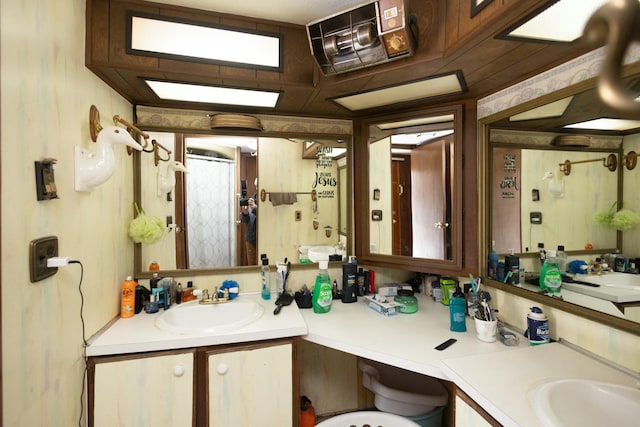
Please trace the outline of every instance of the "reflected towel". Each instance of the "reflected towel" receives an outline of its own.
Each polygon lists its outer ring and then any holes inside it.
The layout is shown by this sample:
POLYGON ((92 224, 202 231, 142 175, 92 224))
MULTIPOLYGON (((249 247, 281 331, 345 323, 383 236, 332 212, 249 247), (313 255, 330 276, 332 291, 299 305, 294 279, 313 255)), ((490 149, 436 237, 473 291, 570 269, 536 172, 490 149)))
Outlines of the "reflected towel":
POLYGON ((297 202, 297 197, 296 193, 291 192, 287 192, 277 193, 269 192, 269 199, 273 206, 288 204, 289 205, 293 204, 297 202))

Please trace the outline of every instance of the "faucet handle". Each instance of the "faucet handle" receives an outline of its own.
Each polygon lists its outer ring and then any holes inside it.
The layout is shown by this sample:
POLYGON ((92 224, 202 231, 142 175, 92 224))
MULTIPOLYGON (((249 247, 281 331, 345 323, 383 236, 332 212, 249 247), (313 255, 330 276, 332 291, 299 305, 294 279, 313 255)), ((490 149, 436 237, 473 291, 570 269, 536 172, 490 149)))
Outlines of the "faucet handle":
POLYGON ((209 298, 209 293, 208 289, 204 289, 202 292, 202 300, 208 300, 209 298))

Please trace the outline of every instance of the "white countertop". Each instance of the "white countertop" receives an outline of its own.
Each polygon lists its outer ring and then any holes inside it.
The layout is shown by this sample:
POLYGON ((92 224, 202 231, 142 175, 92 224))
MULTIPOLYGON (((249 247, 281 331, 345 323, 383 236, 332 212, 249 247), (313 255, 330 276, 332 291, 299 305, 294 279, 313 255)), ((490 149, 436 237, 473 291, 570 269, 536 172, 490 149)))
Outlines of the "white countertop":
MULTIPOLYGON (((410 314, 399 313, 392 316, 383 316, 368 307, 368 302, 360 297, 356 303, 345 304, 338 300, 334 300, 331 311, 325 314, 316 314, 310 309, 301 310, 309 331, 304 339, 321 345, 423 374, 443 379, 448 379, 442 371, 440 363, 443 359, 474 355, 489 354, 512 351, 518 347, 508 347, 498 341, 491 343, 482 342, 476 338, 472 319, 466 318, 467 333, 450 332, 449 308, 423 295, 418 295, 418 312, 410 314), (457 342, 443 351, 438 351, 433 348, 450 338, 456 338, 457 342)), ((524 337, 520 337, 520 346, 527 346, 524 337)))
POLYGON ((532 347, 522 348, 497 355, 477 355, 444 360, 442 365, 444 373, 460 388, 504 426, 539 427, 541 424, 534 412, 527 396, 531 388, 538 382, 545 379, 578 378, 619 384, 632 387, 636 386, 637 381, 621 372, 567 347, 558 342, 532 347))
POLYGON ((571 277, 578 282, 585 282, 590 284, 597 285, 597 287, 578 283, 563 283, 562 287, 570 290, 617 303, 623 303, 636 302, 640 301, 640 275, 615 272, 610 272, 597 275, 595 274, 576 274, 571 277))
MULTIPOLYGON (((259 293, 247 293, 238 295, 238 301, 254 301, 264 306, 264 311, 261 317, 252 323, 237 330, 216 334, 181 334, 163 331, 155 326, 155 318, 163 313, 162 309, 157 313, 150 314, 142 312, 130 318, 119 318, 90 339, 90 344, 86 349, 86 356, 97 356, 152 351, 255 341, 305 335, 308 329, 294 301, 289 307, 284 306, 278 315, 272 315, 275 307, 275 293, 270 300, 263 300, 259 293)), ((174 306, 169 310, 178 310, 182 306, 189 304, 198 304, 197 300, 183 304, 174 306)))
POLYGON ((305 340, 365 358, 453 382, 504 426, 540 426, 527 397, 528 390, 538 381, 549 378, 582 378, 635 386, 637 380, 561 344, 555 343, 530 347, 527 340, 520 335, 518 347, 508 347, 500 342, 486 343, 477 339, 472 321, 467 317, 467 332, 461 333, 449 331, 449 309, 423 295, 418 296, 418 312, 411 314, 400 313, 387 317, 373 311, 362 297, 353 304, 344 304, 339 300, 334 300, 330 313, 316 314, 310 309, 299 310, 295 303, 283 308, 279 315, 273 315, 275 298, 265 301, 257 294, 240 294, 239 300, 259 302, 265 309, 260 319, 238 330, 214 335, 206 334, 183 335, 162 331, 155 326, 155 318, 163 312, 150 314, 142 313, 127 319, 118 319, 92 338, 86 352, 87 356, 95 356, 164 350, 302 336, 305 340), (450 338, 456 338, 457 342, 443 351, 438 351, 433 348, 450 338))
POLYGON ((558 343, 554 343, 530 347, 527 339, 520 335, 518 347, 507 347, 500 342, 486 343, 477 340, 471 319, 467 318, 467 333, 449 332, 449 308, 420 295, 418 312, 385 317, 371 310, 361 298, 356 304, 344 304, 334 301, 331 312, 319 315, 309 310, 302 310, 308 329, 305 340, 412 371, 451 381, 472 398, 491 415, 505 426, 541 426, 528 400, 527 392, 539 380, 551 378, 582 378, 635 386, 637 381, 631 377, 600 362, 558 343), (457 342, 442 352, 433 348, 451 337, 456 338, 457 342))

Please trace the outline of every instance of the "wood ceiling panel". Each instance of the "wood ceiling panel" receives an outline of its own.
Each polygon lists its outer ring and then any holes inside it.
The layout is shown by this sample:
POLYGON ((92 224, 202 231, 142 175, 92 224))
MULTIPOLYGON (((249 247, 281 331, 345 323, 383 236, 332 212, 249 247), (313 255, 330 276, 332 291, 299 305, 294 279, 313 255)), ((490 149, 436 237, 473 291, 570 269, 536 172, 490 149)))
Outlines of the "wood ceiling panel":
MULTIPOLYGON (((140 78, 145 77, 203 84, 212 84, 283 91, 277 108, 267 112, 283 114, 305 114, 327 117, 360 116, 362 112, 350 112, 326 99, 404 83, 461 69, 469 90, 467 94, 450 96, 446 100, 459 100, 486 95, 588 51, 580 47, 563 48, 532 43, 519 43, 494 39, 497 33, 549 0, 519 2, 512 0, 495 1, 471 20, 469 1, 411 0, 411 9, 416 13, 418 28, 418 45, 414 56, 360 70, 332 76, 322 76, 311 54, 304 26, 257 20, 141 1, 110 0, 87 0, 87 66, 131 102, 153 106, 196 107, 192 104, 158 100, 140 78), (280 32, 284 35, 284 67, 282 73, 204 63, 161 59, 126 53, 126 11, 133 8, 140 11, 238 27, 280 32)), ((442 102, 442 98, 385 107, 389 111, 417 104, 430 105, 442 102)), ((254 108, 224 107, 233 112, 258 113, 254 108)), ((214 110, 214 105, 197 107, 214 110)))

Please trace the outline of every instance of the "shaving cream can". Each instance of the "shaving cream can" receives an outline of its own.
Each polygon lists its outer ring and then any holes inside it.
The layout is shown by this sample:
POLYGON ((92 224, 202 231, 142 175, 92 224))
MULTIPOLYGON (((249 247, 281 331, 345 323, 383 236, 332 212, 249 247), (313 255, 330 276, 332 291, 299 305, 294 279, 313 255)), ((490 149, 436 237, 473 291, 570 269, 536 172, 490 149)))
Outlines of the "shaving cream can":
POLYGON ((527 317, 528 332, 529 342, 531 346, 547 343, 549 342, 549 331, 548 318, 539 307, 532 307, 527 317))

